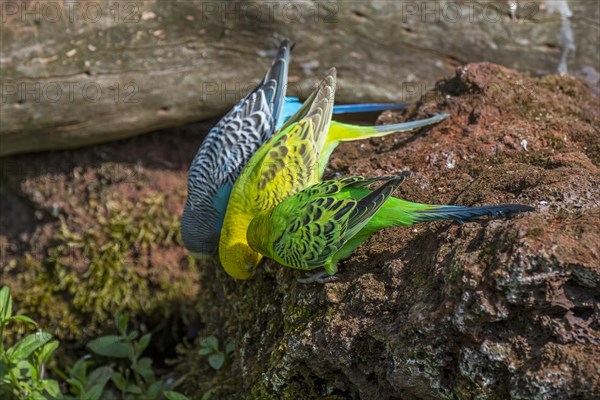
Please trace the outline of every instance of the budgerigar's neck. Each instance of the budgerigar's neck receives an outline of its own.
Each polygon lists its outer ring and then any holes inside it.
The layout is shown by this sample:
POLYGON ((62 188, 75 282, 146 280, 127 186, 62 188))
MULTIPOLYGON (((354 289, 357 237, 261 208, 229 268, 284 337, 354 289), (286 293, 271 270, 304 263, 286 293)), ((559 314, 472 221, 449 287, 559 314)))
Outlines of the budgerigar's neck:
POLYGON ((246 243, 246 231, 254 214, 252 209, 252 205, 245 201, 234 191, 231 195, 223 223, 223 226, 221 234, 220 247, 238 243, 246 243))
POLYGON ((247 240, 247 230, 254 215, 258 212, 248 201, 244 201, 244 196, 239 195, 234 188, 225 217, 219 245, 219 258, 223 267, 229 275, 237 279, 249 279, 253 273, 247 268, 252 262, 255 266, 262 257, 259 253, 254 252, 249 246, 247 240))

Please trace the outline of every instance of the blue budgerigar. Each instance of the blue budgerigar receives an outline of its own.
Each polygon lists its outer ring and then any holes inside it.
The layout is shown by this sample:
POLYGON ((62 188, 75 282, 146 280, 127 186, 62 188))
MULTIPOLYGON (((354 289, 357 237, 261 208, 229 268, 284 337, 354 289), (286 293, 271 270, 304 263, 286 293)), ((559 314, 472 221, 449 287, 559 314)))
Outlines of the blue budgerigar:
POLYGON ((287 80, 289 59, 292 43, 285 39, 281 44, 274 60, 266 75, 259 85, 230 110, 210 131, 200 147, 191 164, 188 175, 188 194, 181 222, 181 234, 185 247, 195 256, 209 256, 214 254, 218 247, 219 234, 226 209, 231 189, 240 171, 254 153, 274 132, 284 103, 287 80))

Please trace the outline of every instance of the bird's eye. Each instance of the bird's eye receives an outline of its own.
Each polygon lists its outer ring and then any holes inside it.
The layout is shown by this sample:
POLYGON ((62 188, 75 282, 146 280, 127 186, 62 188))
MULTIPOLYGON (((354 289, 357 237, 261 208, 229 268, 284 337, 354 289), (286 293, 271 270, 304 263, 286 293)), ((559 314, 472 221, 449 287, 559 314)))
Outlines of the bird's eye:
POLYGON ((248 262, 247 264, 247 268, 250 273, 253 270, 254 266, 252 262, 248 262))

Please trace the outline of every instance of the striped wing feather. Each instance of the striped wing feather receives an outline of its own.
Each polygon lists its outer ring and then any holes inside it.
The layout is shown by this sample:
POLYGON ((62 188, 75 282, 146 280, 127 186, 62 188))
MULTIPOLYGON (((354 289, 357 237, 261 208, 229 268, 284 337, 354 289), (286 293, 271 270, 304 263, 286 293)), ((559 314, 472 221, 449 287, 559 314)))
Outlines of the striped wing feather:
MULTIPOLYGON (((299 269, 313 269, 327 264, 342 246, 362 229, 404 179, 404 175, 397 177, 389 177, 367 180, 361 177, 355 177, 333 181, 326 181, 312 186, 290 198, 275 208, 272 220, 277 222, 286 221, 285 227, 274 241, 273 248, 274 254, 287 265, 299 269), (382 185, 361 199, 356 199, 342 193, 348 187, 362 188, 377 181, 385 181, 382 185)), ((277 227, 272 227, 274 232, 277 227)))
POLYGON ((274 211, 273 221, 286 221, 285 227, 280 236, 274 241, 273 246, 274 255, 286 265, 300 269, 313 269, 325 264, 335 253, 339 247, 340 240, 347 227, 347 221, 338 214, 348 206, 352 207, 355 201, 351 199, 338 199, 333 196, 341 190, 342 185, 334 181, 326 181, 308 188, 280 204, 274 211), (337 213, 339 218, 333 218, 337 213))
POLYGON ((193 160, 188 176, 188 201, 194 201, 194 207, 200 208, 205 212, 211 213, 213 209, 212 201, 217 191, 221 186, 234 183, 244 165, 258 148, 268 137, 275 122, 269 108, 266 97, 269 94, 261 90, 254 93, 247 102, 234 108, 213 127, 193 160))

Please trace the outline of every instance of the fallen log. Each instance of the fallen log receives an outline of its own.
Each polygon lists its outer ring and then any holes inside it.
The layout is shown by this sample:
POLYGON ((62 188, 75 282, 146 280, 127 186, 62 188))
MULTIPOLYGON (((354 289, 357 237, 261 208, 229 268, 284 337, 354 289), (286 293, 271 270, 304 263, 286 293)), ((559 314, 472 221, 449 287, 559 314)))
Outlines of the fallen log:
POLYGON ((119 139, 154 130, 221 115, 263 76, 281 37, 289 37, 297 43, 290 72, 289 94, 303 97, 328 68, 336 66, 339 72, 338 102, 381 101, 409 101, 417 99, 441 77, 450 73, 458 64, 486 60, 509 66, 530 74, 554 73, 559 66, 598 84, 600 59, 591 29, 598 31, 599 5, 590 1, 522 2, 514 9, 505 1, 460 2, 414 1, 351 2, 319 1, 315 2, 129 1, 59 2, 45 1, 3 1, 1 7, 1 68, 0 155, 39 150, 69 148, 119 139))

